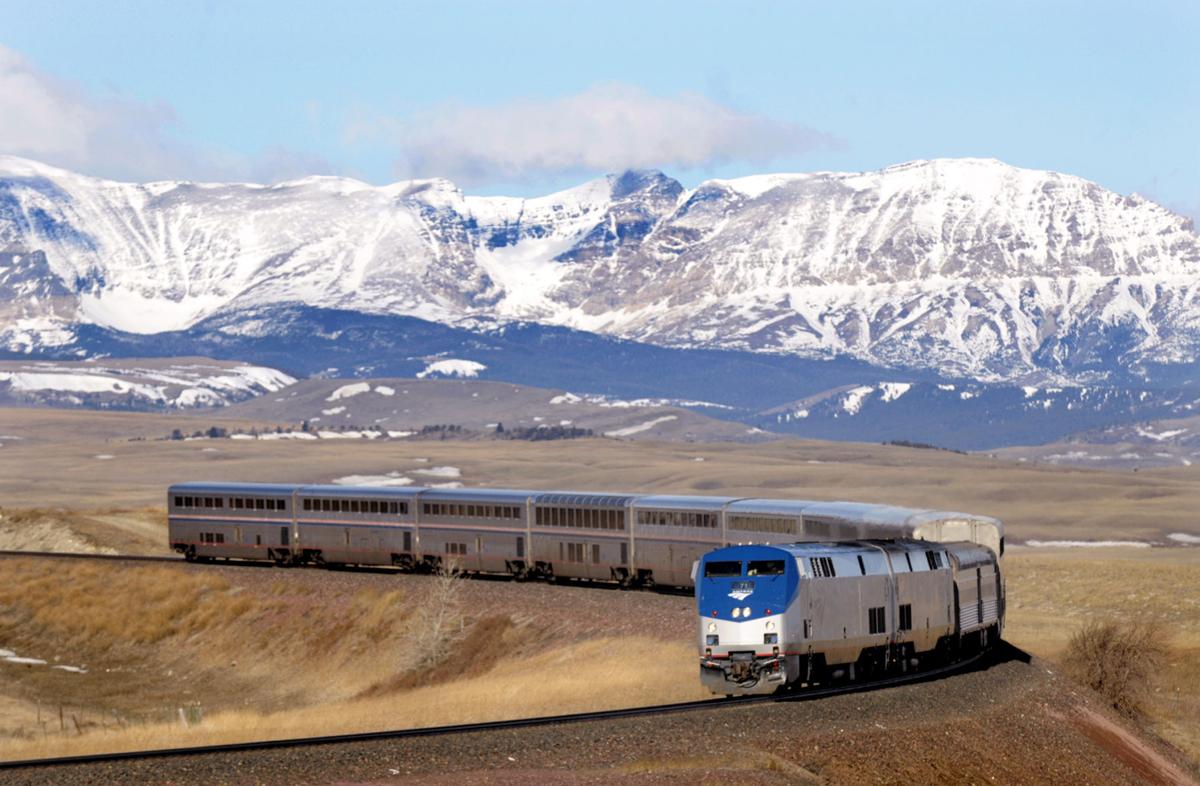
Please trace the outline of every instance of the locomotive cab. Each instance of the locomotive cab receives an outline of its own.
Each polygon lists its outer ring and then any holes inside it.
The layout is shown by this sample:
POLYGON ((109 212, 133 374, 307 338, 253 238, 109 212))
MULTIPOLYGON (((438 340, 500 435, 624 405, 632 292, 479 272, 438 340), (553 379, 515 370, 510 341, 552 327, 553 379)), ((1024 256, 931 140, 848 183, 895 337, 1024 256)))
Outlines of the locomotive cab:
POLYGON ((734 546, 713 551, 704 556, 696 566, 695 585, 698 613, 701 680, 714 693, 770 693, 789 682, 786 644, 791 638, 785 628, 786 610, 797 590, 800 576, 794 557, 787 550, 766 546, 734 546))

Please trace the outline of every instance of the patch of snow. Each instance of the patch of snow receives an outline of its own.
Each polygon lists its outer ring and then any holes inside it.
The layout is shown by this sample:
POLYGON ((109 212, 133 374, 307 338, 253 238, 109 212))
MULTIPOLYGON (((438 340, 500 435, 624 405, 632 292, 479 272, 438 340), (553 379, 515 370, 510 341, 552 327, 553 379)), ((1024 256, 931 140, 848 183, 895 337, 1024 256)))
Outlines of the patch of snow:
POLYGON ((969 400, 974 398, 978 395, 976 391, 962 390, 959 395, 961 400, 969 400))
POLYGON ((1189 429, 1185 428, 1156 432, 1158 433, 1139 427, 1136 430, 1139 436, 1156 441, 1163 441, 1180 435, 1186 433, 1189 429))
POLYGON ((317 435, 322 439, 374 439, 380 436, 380 432, 370 431, 356 431, 350 430, 344 431, 320 430, 317 435))
POLYGON ((430 484, 429 488, 443 488, 447 489, 460 488, 464 485, 457 481, 447 482, 430 484))
POLYGON ((706 461, 706 458, 702 456, 698 456, 691 459, 695 462, 702 462, 706 461))
POLYGON ((145 398, 158 401, 164 400, 162 389, 97 374, 8 372, 0 372, 0 381, 8 381, 14 390, 31 391, 50 390, 68 392, 133 394, 145 398))
POLYGON ((908 392, 913 387, 911 383, 882 382, 880 386, 882 395, 881 398, 883 402, 889 402, 897 400, 908 392))
POLYGON ((433 362, 427 365, 425 369, 417 374, 417 378, 426 378, 432 376, 463 377, 477 377, 479 373, 487 368, 484 364, 469 360, 447 359, 433 362))
POLYGON ((361 382, 342 386, 333 391, 325 400, 328 402, 332 402, 362 394, 370 391, 371 387, 369 383, 361 382))
POLYGON ((1022 388, 1024 395, 1026 399, 1030 398, 1038 393, 1039 391, 1038 387, 1028 386, 1023 386, 1022 388))
POLYGON ((359 486, 395 487, 412 485, 413 481, 407 477, 391 474, 386 475, 349 475, 333 479, 333 483, 338 485, 359 486))
POLYGON ((395 389, 391 387, 383 385, 377 385, 374 390, 374 392, 380 395, 390 397, 395 395, 395 389))
POLYGON ((612 431, 605 432, 604 436, 617 438, 629 436, 647 431, 662 423, 677 420, 677 415, 668 415, 652 419, 639 424, 612 431))
POLYGON ((573 404, 581 402, 583 399, 575 394, 567 392, 553 397, 549 401, 550 404, 573 404))
POLYGON ((195 408, 221 405, 225 401, 220 395, 211 390, 200 388, 187 388, 179 393, 174 400, 174 405, 179 408, 195 408))
POLYGON ((956 386, 952 384, 938 384, 939 390, 946 391, 954 391, 956 388, 956 386))
POLYGON ((111 460, 115 458, 115 456, 111 454, 98 454, 93 457, 98 460, 111 460))
POLYGON ((403 438, 412 436, 417 433, 416 431, 406 430, 390 430, 386 432, 389 438, 403 438))
POLYGON ((848 414, 855 415, 859 412, 864 401, 876 389, 872 386, 858 386, 846 392, 842 404, 842 409, 848 414))
POLYGON ((12 655, 4 658, 5 661, 16 664, 25 665, 46 665, 47 661, 37 658, 23 657, 12 655))
POLYGON ((433 477, 456 478, 461 477, 461 470, 453 466, 437 466, 433 467, 413 470, 413 473, 433 477))
POLYGON ((68 672, 82 674, 87 674, 87 669, 83 667, 67 665, 55 665, 50 668, 68 672))
POLYGON ((344 406, 340 406, 327 409, 323 409, 321 414, 328 416, 339 414, 346 411, 347 408, 344 406))
POLYGON ((247 440, 253 440, 256 438, 252 435, 248 434, 233 434, 229 439, 242 441, 247 440))
POLYGON ((258 438, 261 440, 317 440, 317 436, 308 432, 288 432, 274 433, 261 433, 258 438))
POLYGON ((1200 545, 1200 536, 1186 533, 1172 533, 1167 536, 1169 540, 1190 545, 1200 545))

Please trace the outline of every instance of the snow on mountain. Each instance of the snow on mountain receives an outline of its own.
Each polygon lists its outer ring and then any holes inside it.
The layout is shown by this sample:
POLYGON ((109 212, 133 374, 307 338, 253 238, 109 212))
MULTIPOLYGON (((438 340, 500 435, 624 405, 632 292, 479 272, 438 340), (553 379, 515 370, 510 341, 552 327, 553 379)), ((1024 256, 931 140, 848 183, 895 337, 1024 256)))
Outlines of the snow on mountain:
POLYGON ((295 382, 294 378, 275 369, 202 359, 181 359, 176 361, 43 362, 0 361, 0 402, 9 403, 127 409, 181 409, 222 406, 279 390, 295 382))
MULTIPOLYGON (((118 183, 86 177, 18 158, 0 155, 0 348, 24 353, 71 347, 82 323, 145 335, 187 328, 203 318, 288 303, 414 317, 449 324, 526 320, 673 346, 726 348, 820 357, 843 355, 884 366, 936 369, 949 375, 987 380, 1087 380, 1154 363, 1194 363, 1200 346, 1200 241, 1188 220, 1138 196, 1121 196, 1079 178, 978 159, 918 161, 874 172, 766 175, 706 182, 689 191, 659 172, 626 172, 536 199, 466 196, 446 180, 405 181, 380 188, 345 178, 312 177, 276 184, 118 183)), ((228 330, 269 335, 273 325, 246 319, 228 330)))

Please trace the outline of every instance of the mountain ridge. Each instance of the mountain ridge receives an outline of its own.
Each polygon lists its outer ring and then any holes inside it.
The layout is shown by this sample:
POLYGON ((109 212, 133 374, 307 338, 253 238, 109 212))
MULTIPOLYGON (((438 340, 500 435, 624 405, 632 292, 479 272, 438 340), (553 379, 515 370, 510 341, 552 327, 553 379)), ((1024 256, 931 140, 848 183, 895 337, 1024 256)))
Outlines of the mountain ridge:
POLYGON ((706 181, 691 190, 654 169, 609 175, 543 197, 469 197, 447 180, 430 179, 375 186, 348 178, 310 177, 271 185, 173 182, 130 184, 92 178, 19 158, 0 155, 0 346, 17 353, 69 349, 86 323, 141 335, 184 330, 216 315, 285 303, 418 318, 448 325, 526 320, 664 346, 726 349, 814 358, 844 356, 878 366, 927 370, 985 381, 1089 383, 1131 374, 1145 383, 1155 365, 1193 364, 1200 353, 1200 242, 1191 221, 1138 196, 1121 196, 1079 177, 1009 166, 993 159, 937 159, 900 164, 873 172, 772 174, 706 181), (31 275, 46 294, 30 295, 31 275))

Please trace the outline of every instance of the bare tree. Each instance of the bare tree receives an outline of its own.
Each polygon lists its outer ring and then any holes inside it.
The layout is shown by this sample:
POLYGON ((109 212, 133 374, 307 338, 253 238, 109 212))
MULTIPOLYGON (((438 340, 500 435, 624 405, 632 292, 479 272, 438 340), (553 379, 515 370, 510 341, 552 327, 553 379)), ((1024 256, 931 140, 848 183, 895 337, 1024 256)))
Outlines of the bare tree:
POLYGON ((462 606, 462 573, 457 562, 452 560, 443 564, 431 581, 427 591, 419 604, 413 619, 413 640, 411 650, 411 670, 418 671, 433 668, 450 656, 454 647, 464 636, 466 621, 462 606))

